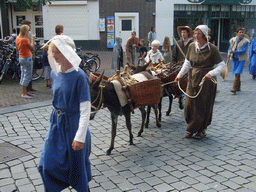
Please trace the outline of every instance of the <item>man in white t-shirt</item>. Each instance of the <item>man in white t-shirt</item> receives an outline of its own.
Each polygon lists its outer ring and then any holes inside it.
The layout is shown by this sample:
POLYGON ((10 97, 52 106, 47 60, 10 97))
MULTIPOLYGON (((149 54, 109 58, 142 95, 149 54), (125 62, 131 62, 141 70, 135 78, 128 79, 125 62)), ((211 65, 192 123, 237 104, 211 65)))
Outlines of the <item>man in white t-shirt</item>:
POLYGON ((155 27, 153 26, 152 25, 151 30, 148 34, 148 42, 149 44, 148 45, 151 50, 151 44, 155 39, 156 41, 156 36, 155 27))

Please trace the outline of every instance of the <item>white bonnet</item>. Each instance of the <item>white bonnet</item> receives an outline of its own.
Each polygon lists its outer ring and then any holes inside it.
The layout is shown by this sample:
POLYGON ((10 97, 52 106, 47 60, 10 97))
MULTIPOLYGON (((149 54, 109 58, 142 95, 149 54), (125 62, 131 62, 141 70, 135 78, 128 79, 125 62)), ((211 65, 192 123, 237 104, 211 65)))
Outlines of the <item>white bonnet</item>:
MULTIPOLYGON (((73 40, 68 36, 64 35, 56 35, 43 46, 43 47, 49 43, 52 42, 65 57, 73 66, 76 71, 78 71, 79 66, 81 62, 81 58, 76 54, 75 49, 75 44, 73 40)), ((59 65, 55 60, 52 54, 51 46, 49 47, 48 56, 49 62, 52 69, 55 73, 56 74, 58 74, 60 71, 59 65)))
POLYGON ((208 26, 206 25, 200 25, 196 27, 195 30, 200 29, 205 36, 207 40, 207 43, 209 41, 208 34, 208 26))

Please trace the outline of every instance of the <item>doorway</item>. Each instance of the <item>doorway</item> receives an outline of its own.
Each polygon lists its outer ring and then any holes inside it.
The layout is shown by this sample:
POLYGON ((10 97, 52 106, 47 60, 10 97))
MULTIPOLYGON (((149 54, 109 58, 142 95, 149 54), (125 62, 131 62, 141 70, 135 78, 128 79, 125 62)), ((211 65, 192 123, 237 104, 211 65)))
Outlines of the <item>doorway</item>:
POLYGON ((215 40, 215 44, 218 48, 220 52, 227 52, 229 45, 230 23, 230 19, 215 19, 211 20, 211 34, 213 35, 215 40))
POLYGON ((115 13, 115 37, 119 37, 118 36, 122 38, 122 46, 124 53, 125 51, 125 46, 128 38, 131 37, 131 33, 132 31, 136 31, 136 36, 139 37, 139 13, 115 13))

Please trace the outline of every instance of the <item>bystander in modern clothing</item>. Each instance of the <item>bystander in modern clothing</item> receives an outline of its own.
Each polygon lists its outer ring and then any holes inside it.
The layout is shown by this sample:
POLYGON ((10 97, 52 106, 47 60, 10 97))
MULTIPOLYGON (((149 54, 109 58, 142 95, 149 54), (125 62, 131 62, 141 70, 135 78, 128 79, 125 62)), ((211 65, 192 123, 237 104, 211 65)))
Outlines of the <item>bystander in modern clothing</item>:
POLYGON ((150 32, 148 34, 148 45, 150 50, 152 46, 151 44, 155 39, 156 41, 157 35, 155 30, 155 26, 152 26, 150 32))
POLYGON ((141 66, 143 66, 145 61, 144 61, 147 54, 147 49, 145 45, 145 40, 143 39, 140 40, 140 44, 139 55, 140 53, 138 65, 141 66))
POLYGON ((132 32, 131 33, 131 37, 129 37, 126 43, 126 47, 125 45, 126 50, 126 54, 128 62, 130 62, 130 63, 135 65, 135 61, 137 49, 139 46, 139 39, 140 38, 136 37, 136 32, 134 31, 132 32))
MULTIPOLYGON (((29 27, 29 32, 26 37, 27 39, 28 37, 30 44, 32 41, 32 35, 30 31, 31 31, 31 21, 25 20, 24 20, 20 23, 23 25, 28 25, 29 27)), ((36 91, 36 90, 32 88, 32 78, 31 81, 30 81, 28 86, 27 87, 27 91, 29 92, 36 91)), ((34 60, 35 56, 34 58, 33 56, 34 53, 32 49, 31 53, 32 51, 32 60, 31 71, 32 76, 33 74, 34 60)))
POLYGON ((46 87, 50 87, 51 89, 51 79, 50 72, 51 74, 51 69, 48 59, 48 45, 46 45, 45 47, 44 45, 43 51, 44 49, 43 58, 43 66, 45 75, 46 87))
POLYGON ((35 35, 32 35, 32 39, 30 44, 29 40, 25 37, 28 35, 29 31, 29 26, 25 25, 22 25, 20 28, 20 33, 18 37, 16 39, 16 44, 17 50, 19 53, 19 60, 21 68, 21 75, 20 84, 22 87, 22 93, 21 97, 27 99, 31 99, 31 94, 28 90, 27 92, 27 87, 32 79, 32 74, 31 65, 33 65, 32 56, 32 51, 34 47, 34 43, 35 35))
POLYGON ((9 38, 4 41, 4 42, 8 42, 14 45, 15 43, 16 38, 17 38, 16 30, 14 27, 11 31, 11 35, 6 37, 9 38))
POLYGON ((169 63, 171 62, 172 54, 171 46, 170 42, 170 38, 167 36, 165 36, 163 43, 162 51, 164 52, 163 55, 165 62, 165 63, 169 63))

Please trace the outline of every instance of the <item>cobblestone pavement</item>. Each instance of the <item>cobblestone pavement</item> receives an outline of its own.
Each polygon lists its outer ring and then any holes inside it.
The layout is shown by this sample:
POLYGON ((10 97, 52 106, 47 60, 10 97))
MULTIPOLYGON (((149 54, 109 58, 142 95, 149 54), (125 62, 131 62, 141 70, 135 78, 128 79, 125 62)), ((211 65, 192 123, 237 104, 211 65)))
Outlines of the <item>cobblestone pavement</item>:
MULTIPOLYGON (((123 116, 119 118, 115 147, 110 156, 105 154, 110 144, 111 125, 110 114, 106 108, 96 114, 95 120, 90 121, 90 129, 92 136, 92 153, 90 157, 91 161, 93 178, 89 185, 92 192, 151 191, 177 191, 190 192, 203 191, 208 192, 219 191, 230 192, 234 191, 243 192, 256 191, 256 149, 255 128, 256 92, 255 87, 256 81, 252 80, 246 68, 242 77, 242 90, 235 95, 230 92, 234 78, 229 71, 226 81, 218 78, 218 92, 215 103, 212 123, 208 128, 207 137, 202 140, 188 139, 184 138, 186 124, 183 111, 178 108, 178 100, 174 100, 171 116, 162 116, 161 128, 156 127, 152 111, 149 128, 144 130, 142 137, 137 137, 141 119, 139 109, 132 116, 132 121, 134 137, 134 145, 127 144, 129 139, 123 116)), ((11 192, 15 190, 22 192, 44 191, 43 184, 37 168, 41 151, 49 124, 49 119, 52 108, 50 100, 32 104, 0 109, 0 144, 7 143, 29 152, 9 161, 0 162, 0 192, 11 192)), ((168 101, 165 97, 163 103, 163 111, 167 111, 168 101)), ((63 192, 74 191, 74 189, 67 189, 63 192)))

